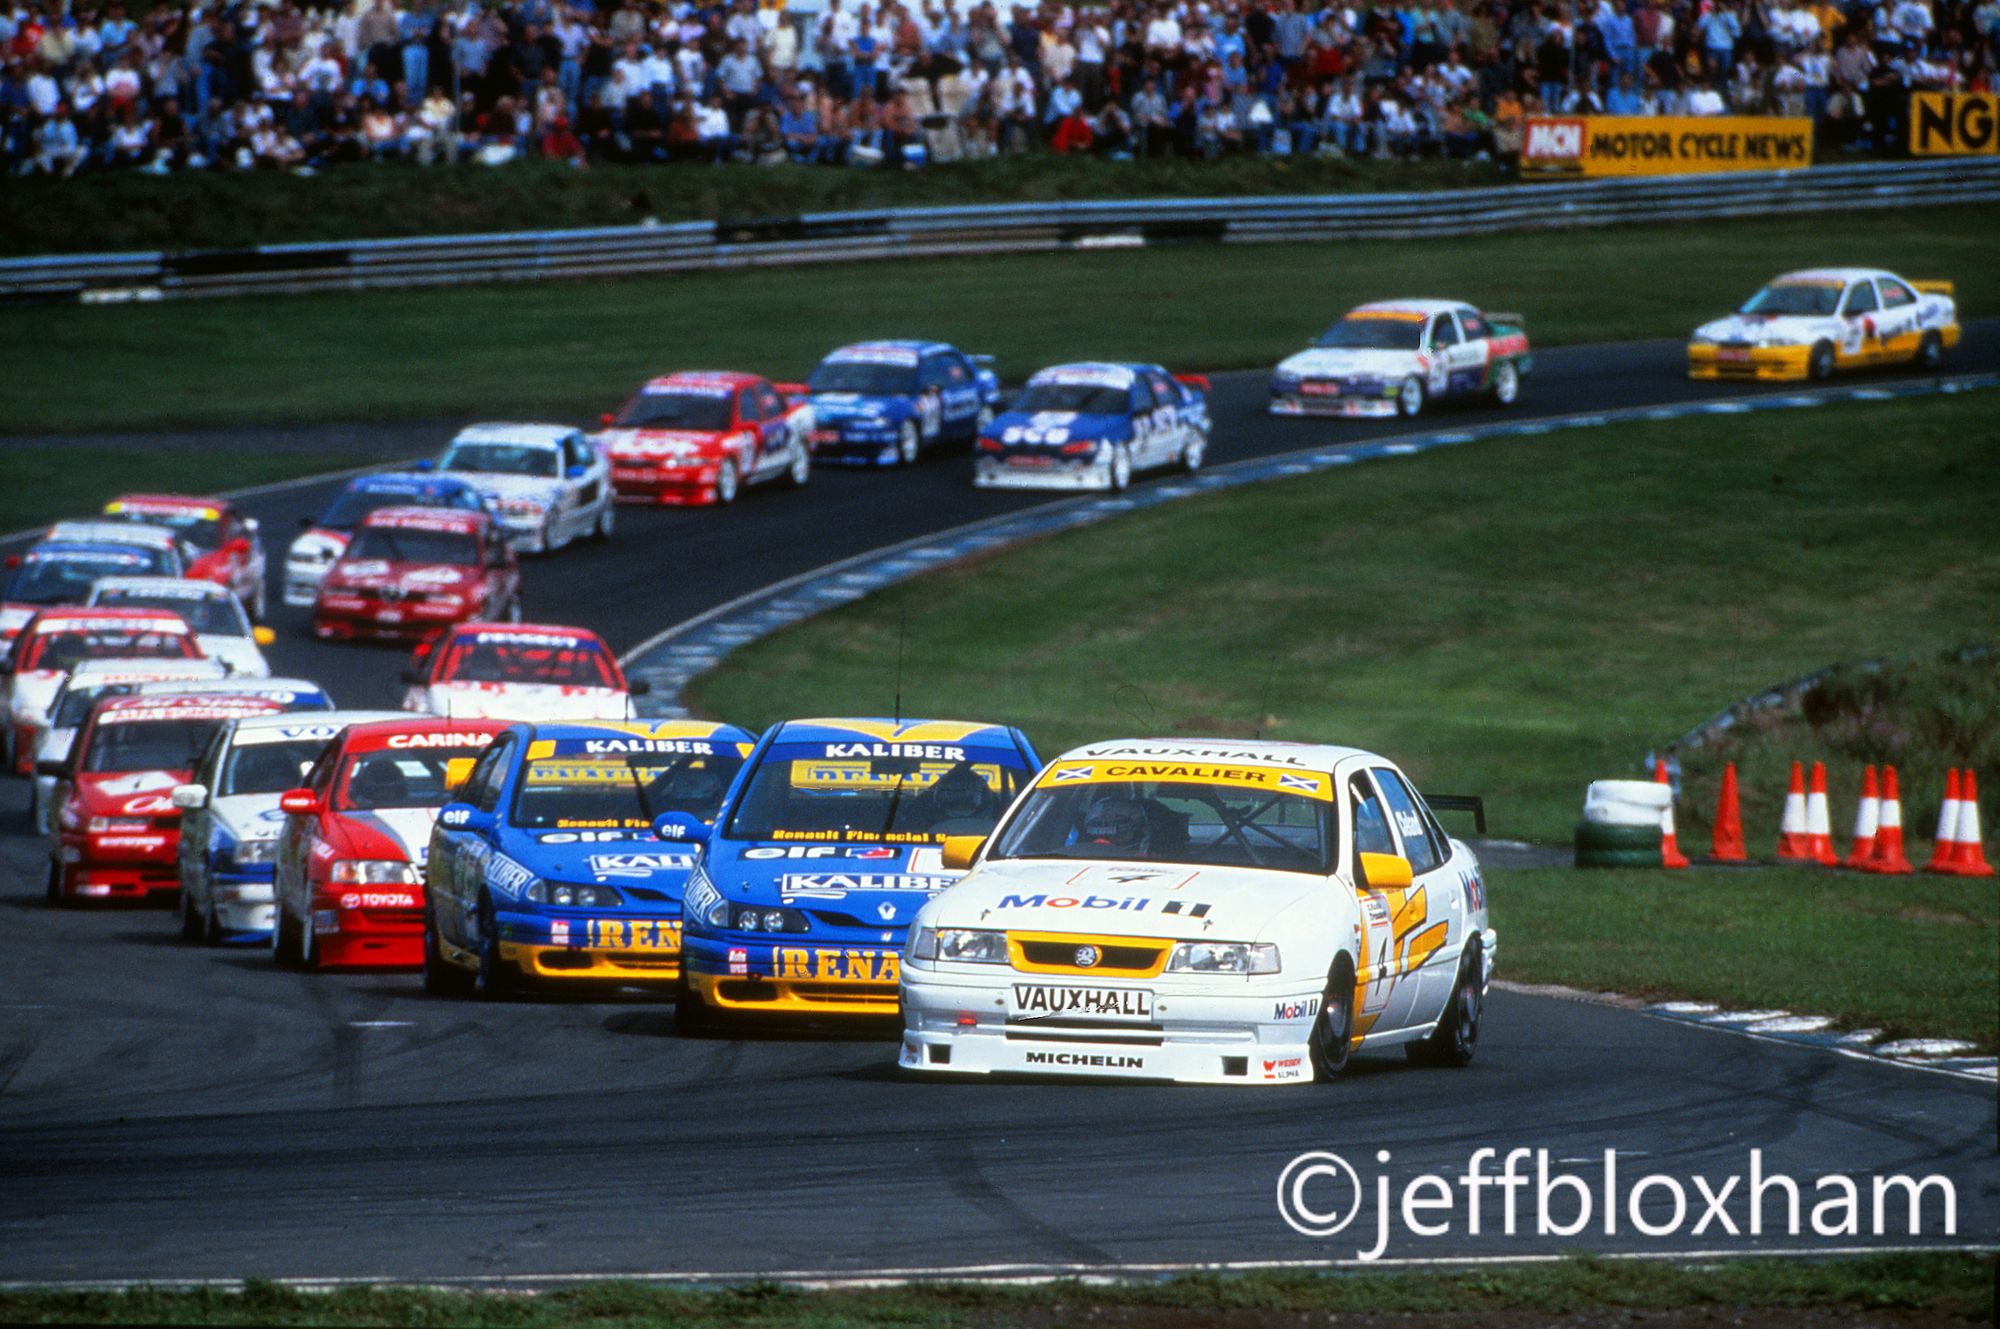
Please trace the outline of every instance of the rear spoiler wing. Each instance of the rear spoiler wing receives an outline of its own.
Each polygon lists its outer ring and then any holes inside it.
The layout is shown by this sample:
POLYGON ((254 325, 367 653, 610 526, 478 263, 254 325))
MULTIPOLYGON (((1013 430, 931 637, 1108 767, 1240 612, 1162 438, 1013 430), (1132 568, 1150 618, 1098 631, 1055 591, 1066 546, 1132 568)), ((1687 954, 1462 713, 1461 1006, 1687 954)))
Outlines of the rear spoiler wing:
POLYGON ((1909 283, 1917 292, 1948 297, 1955 297, 1955 283, 1949 280, 1913 280, 1909 283))
POLYGON ((1202 374, 1186 373, 1172 375, 1174 379, 1182 385, 1196 389, 1206 394, 1211 391, 1211 382, 1208 376, 1202 374))
MULTIPOLYGON (((1473 815, 1476 832, 1483 835, 1487 830, 1483 797, 1471 795, 1427 795, 1425 801, 1434 812, 1469 812, 1473 815)), ((1502 316, 1492 315, 1496 319, 1502 316)))
POLYGON ((976 365, 989 368, 995 363, 996 357, 990 354, 973 354, 967 353, 966 358, 976 365))
POLYGON ((788 404, 795 406, 802 404, 809 399, 810 391, 807 384, 798 382, 774 382, 772 386, 788 404))
POLYGON ((1526 320, 1523 314, 1512 312, 1486 311, 1485 317, 1489 323, 1506 325, 1524 329, 1526 320))

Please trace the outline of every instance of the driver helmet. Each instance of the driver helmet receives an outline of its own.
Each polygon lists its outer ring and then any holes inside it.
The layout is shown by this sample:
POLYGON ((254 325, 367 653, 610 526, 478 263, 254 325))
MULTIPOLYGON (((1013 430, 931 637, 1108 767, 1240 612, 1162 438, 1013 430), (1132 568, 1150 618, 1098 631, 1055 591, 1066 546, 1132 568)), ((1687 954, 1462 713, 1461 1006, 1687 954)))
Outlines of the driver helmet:
POLYGON ((942 818, 953 819, 976 817, 987 810, 989 792, 985 781, 967 766, 959 765, 954 767, 937 780, 931 792, 931 797, 942 818))
POLYGON ((350 782, 350 799, 361 807, 394 806, 406 801, 408 792, 406 779, 396 762, 390 758, 362 762, 354 772, 350 782))
POLYGON ((1094 848, 1124 853, 1142 853, 1147 849, 1149 824, 1145 808, 1136 798, 1112 797, 1099 800, 1086 813, 1083 826, 1083 841, 1094 848))

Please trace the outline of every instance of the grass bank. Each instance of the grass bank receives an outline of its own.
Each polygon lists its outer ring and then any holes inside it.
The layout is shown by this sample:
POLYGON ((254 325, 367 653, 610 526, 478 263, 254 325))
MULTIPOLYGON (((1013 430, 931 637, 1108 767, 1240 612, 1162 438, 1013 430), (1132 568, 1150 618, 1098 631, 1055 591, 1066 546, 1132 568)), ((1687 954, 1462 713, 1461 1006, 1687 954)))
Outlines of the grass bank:
POLYGON ((1798 869, 1749 872, 1698 868, 1689 872, 1514 870, 1493 872, 1492 907, 1501 934, 1504 977, 1527 983, 1555 982, 1655 999, 1698 998, 1741 1010, 1778 1009, 1836 1017, 1844 1028, 1881 1028, 1888 1037, 1921 1036, 1967 1039, 1990 1053, 2000 1041, 2000 898, 1991 881, 1954 878, 1893 879, 1798 869), (1937 975, 1938 981, 1912 982, 1912 975, 1937 975))
POLYGON ((93 174, 62 182, 41 177, 11 181, 0 197, 0 254, 180 251, 299 242, 789 216, 815 212, 1012 202, 1401 191, 1504 183, 1498 168, 1485 164, 1331 159, 1111 162, 1037 154, 936 167, 923 172, 805 168, 714 169, 703 165, 569 167, 561 163, 525 162, 504 169, 421 167, 405 164, 333 169, 307 179, 283 173, 93 174))
POLYGON ((1052 362, 1092 357, 1150 359, 1177 368, 1267 368, 1356 302, 1398 293, 1444 293, 1524 314, 1538 345, 1685 335, 1702 318, 1733 307, 1776 272, 1811 262, 1875 262, 1919 276, 1953 277, 1966 316, 2000 312, 2000 265, 1993 262, 1991 217, 1983 209, 1858 213, 1831 226, 1820 215, 1686 226, 1341 244, 1176 247, 674 276, 620 281, 96 307, 17 308, 0 317, 0 430, 23 433, 485 416, 586 420, 615 405, 647 376, 675 367, 735 367, 795 379, 840 341, 889 335, 932 335, 996 357, 1010 381, 1052 362))
POLYGON ((361 1288, 313 1294, 255 1282, 241 1292, 140 1289, 119 1293, 0 1293, 0 1319, 14 1323, 492 1326, 513 1329, 672 1325, 686 1329, 725 1326, 759 1329, 842 1329, 846 1326, 1017 1326, 1157 1324, 1171 1310, 1174 1323, 1257 1329, 1311 1315, 1337 1314, 1357 1329, 1435 1329, 1536 1323, 1536 1317, 1608 1308, 1638 1313, 1658 1329, 1761 1322, 1781 1311, 1811 1309, 1815 1322, 1859 1328, 1991 1319, 1995 1266, 1991 1257, 1941 1254, 1884 1256, 1820 1261, 1746 1260, 1693 1266, 1580 1259, 1559 1264, 1463 1273, 1260 1274, 1179 1278, 1154 1283, 1095 1286, 1065 1283, 1023 1288, 946 1285, 812 1292, 762 1285, 722 1291, 689 1291, 613 1280, 533 1296, 466 1293, 433 1289, 361 1288))
POLYGON ((153 491, 209 493, 351 468, 381 459, 372 455, 292 452, 229 452, 181 451, 143 447, 34 447, 0 444, 0 533, 68 517, 100 512, 104 503, 118 494, 153 491))

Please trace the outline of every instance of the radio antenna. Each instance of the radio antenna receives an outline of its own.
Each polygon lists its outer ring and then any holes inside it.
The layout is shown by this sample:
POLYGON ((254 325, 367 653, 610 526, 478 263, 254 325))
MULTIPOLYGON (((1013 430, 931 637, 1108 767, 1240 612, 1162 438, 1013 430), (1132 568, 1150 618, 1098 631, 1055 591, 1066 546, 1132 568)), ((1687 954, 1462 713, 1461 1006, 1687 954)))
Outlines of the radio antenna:
POLYGON ((1275 671, 1276 652, 1269 657, 1266 673, 1260 690, 1254 732, 1254 741, 1261 741, 1264 718, 1267 711, 1269 694, 1275 671))
POLYGON ((903 607, 899 613, 898 651, 897 655, 894 696, 894 722, 898 728, 901 723, 902 680, 907 621, 907 608, 903 607))

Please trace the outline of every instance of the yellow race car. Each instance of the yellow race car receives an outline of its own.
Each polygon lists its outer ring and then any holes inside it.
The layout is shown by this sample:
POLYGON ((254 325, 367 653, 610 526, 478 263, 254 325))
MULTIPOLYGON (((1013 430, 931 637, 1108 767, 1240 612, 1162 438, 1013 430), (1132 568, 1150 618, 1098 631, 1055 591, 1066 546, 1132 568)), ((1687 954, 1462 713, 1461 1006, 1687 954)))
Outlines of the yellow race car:
POLYGON ((1940 369, 1945 352, 1957 346, 1961 334, 1950 281, 1909 281, 1881 269, 1823 268, 1788 273, 1771 282, 1731 316, 1699 327, 1688 344, 1689 374, 1694 379, 1748 379, 1770 381, 1824 380, 1841 369, 1912 362, 1927 370, 1940 369))

